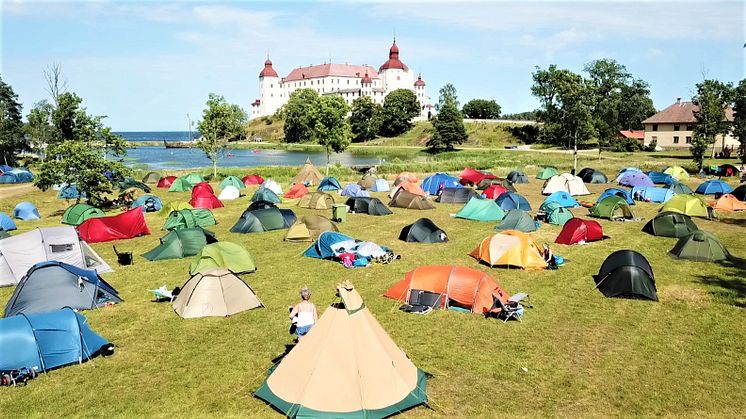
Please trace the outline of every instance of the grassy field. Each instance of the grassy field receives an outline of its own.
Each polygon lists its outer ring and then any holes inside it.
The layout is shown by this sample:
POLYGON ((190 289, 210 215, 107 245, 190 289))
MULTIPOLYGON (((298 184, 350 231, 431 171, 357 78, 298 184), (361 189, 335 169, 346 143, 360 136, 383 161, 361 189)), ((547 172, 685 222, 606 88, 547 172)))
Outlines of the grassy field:
MULTIPOLYGON (((656 213, 658 204, 641 203, 632 208, 643 222, 601 222, 610 239, 583 246, 551 246, 569 262, 557 271, 529 271, 488 268, 466 255, 485 237, 494 232, 494 225, 451 218, 461 205, 439 204, 432 211, 393 209, 394 214, 380 218, 352 213, 340 228, 343 233, 390 247, 403 258, 390 264, 350 270, 332 262, 301 257, 308 245, 282 242, 285 231, 243 235, 227 232, 248 204, 246 196, 214 211, 219 224, 213 228, 219 239, 245 245, 257 259, 258 272, 243 276, 266 306, 228 318, 180 319, 167 303, 155 303, 146 289, 182 285, 188 278, 189 259, 149 262, 138 255, 134 264, 104 275, 125 300, 116 306, 85 312, 93 329, 117 345, 114 356, 62 369, 32 381, 27 388, 0 388, 0 404, 3 417, 97 416, 212 417, 280 417, 251 393, 262 384, 272 360, 293 340, 287 332, 287 306, 298 301, 298 288, 308 285, 320 310, 335 301, 334 287, 339 281, 352 280, 375 317, 416 364, 433 375, 427 384, 432 409, 420 407, 405 413, 403 417, 588 416, 680 416, 741 417, 746 406, 746 282, 744 265, 679 261, 667 256, 676 239, 652 237, 639 231, 656 213), (428 264, 457 264, 488 272, 510 293, 528 292, 533 303, 521 321, 505 323, 468 314, 438 311, 426 316, 407 315, 398 310, 399 303, 380 295, 412 268, 428 264), (594 287, 592 277, 608 254, 619 249, 635 249, 646 256, 654 269, 660 302, 606 299, 594 287), (426 216, 448 232, 451 242, 437 245, 410 244, 396 240, 402 227, 426 216)), ((521 166, 532 176, 529 184, 516 186, 536 210, 544 198, 540 194, 542 182, 533 178, 540 164, 547 162, 568 169, 571 157, 565 154, 504 152, 484 155, 483 167, 501 173, 521 166)), ((721 213, 717 221, 695 220, 699 227, 717 235, 736 257, 746 258, 746 214, 721 213)), ((51 192, 34 191, 0 201, 0 211, 8 213, 19 200, 29 200, 39 206, 43 220, 17 223, 20 231, 58 224, 66 203, 51 192)), ((597 164, 594 156, 585 157, 580 166, 595 164, 608 171, 635 165, 650 169, 689 162, 681 154, 613 154, 597 164)), ((118 249, 139 255, 156 246, 164 219, 148 213, 149 236, 115 243, 118 249)), ((533 236, 538 242, 552 244, 561 228, 544 224, 533 236)), ((236 174, 273 172, 287 190, 290 169, 235 170, 236 174)), ((110 242, 92 245, 111 265, 117 264, 110 242)), ((447 171, 458 163, 444 159, 422 164, 422 172, 432 172, 440 161, 447 171)), ((164 201, 189 200, 189 193, 156 192, 164 201)), ((296 208, 296 201, 286 201, 280 207, 293 209, 297 215, 331 213, 296 208)), ((588 185, 593 195, 581 199, 593 201, 606 185, 588 185)), ((0 303, 5 304, 14 290, 0 288, 0 303)), ((339 176, 355 181, 357 176, 340 168, 339 176)), ((587 216, 586 208, 573 209, 576 216, 587 216)), ((702 180, 693 178, 689 185, 695 187, 702 180)))

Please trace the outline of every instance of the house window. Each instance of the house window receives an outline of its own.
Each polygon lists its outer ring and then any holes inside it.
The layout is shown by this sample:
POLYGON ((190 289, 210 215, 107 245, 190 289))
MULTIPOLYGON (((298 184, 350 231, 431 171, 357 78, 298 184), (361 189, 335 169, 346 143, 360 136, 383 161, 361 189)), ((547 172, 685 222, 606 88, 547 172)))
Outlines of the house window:
POLYGON ((691 136, 686 136, 685 140, 686 144, 691 144, 692 138, 691 136))
POLYGON ((674 125, 674 131, 679 131, 680 129, 680 125, 674 125))
POLYGON ((658 131, 658 124, 653 124, 652 127, 652 131, 658 131))
POLYGON ((674 144, 678 144, 679 142, 679 136, 673 136, 673 142, 674 144))
POLYGON ((657 136, 652 136, 652 141, 655 141, 657 144, 657 136))
POLYGON ((693 131, 693 125, 686 125, 686 130, 689 131, 693 131))

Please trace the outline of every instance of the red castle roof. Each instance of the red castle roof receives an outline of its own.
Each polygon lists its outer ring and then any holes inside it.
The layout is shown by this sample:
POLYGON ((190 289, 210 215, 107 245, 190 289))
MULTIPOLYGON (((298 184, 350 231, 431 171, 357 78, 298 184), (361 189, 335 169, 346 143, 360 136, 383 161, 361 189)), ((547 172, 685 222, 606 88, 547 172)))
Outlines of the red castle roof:
POLYGON ((414 82, 414 86, 417 87, 423 87, 426 85, 424 81, 422 80, 421 75, 418 75, 418 79, 414 82))
POLYGON ((380 66, 379 71, 382 71, 388 69, 401 69, 408 72, 408 68, 399 58, 399 49, 394 40, 394 42, 390 49, 389 58, 384 64, 380 66))
POLYGON ((259 77, 278 77, 278 73, 273 69, 271 60, 268 57, 266 61, 265 61, 263 70, 260 72, 259 77))
POLYGON ((332 76, 345 77, 353 77, 360 78, 367 73, 371 79, 378 79, 379 76, 375 69, 369 66, 341 64, 326 64, 304 67, 300 67, 293 70, 285 77, 281 81, 287 82, 332 76))

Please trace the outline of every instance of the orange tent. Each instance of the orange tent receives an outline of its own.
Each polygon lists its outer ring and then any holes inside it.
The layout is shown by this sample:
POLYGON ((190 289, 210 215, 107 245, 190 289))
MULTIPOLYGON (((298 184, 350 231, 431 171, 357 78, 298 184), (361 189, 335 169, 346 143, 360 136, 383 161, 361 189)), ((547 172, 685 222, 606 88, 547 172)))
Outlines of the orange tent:
POLYGON ((524 269, 547 269, 547 263, 544 259, 542 250, 530 235, 516 230, 507 230, 500 233, 489 236, 482 241, 469 255, 480 261, 484 261, 491 266, 511 266, 520 267, 524 269))
POLYGON ((498 298, 507 303, 509 296, 495 280, 486 273, 470 268, 458 266, 442 265, 444 266, 421 266, 405 274, 405 278, 387 290, 384 296, 397 300, 408 302, 411 290, 422 290, 441 294, 447 298, 442 298, 442 308, 447 308, 449 304, 457 305, 461 307, 469 308, 474 313, 488 313, 493 305, 493 296, 498 298))
POLYGON ((302 184, 298 183, 293 185, 284 195, 285 198, 293 199, 302 197, 308 193, 307 187, 302 184))
POLYGON ((418 180, 415 174, 414 174, 410 172, 402 172, 397 175, 396 179, 400 179, 405 180, 411 182, 417 182, 418 180))
POLYGON ((429 195, 421 189, 421 187, 416 184, 409 181, 404 181, 392 189, 389 194, 389 198, 393 198, 400 189, 404 190, 415 195, 426 197, 429 195))
POLYGON ((734 196, 730 194, 724 194, 718 199, 711 203, 710 202, 710 207, 717 210, 724 211, 735 211, 746 210, 746 203, 740 201, 734 196))

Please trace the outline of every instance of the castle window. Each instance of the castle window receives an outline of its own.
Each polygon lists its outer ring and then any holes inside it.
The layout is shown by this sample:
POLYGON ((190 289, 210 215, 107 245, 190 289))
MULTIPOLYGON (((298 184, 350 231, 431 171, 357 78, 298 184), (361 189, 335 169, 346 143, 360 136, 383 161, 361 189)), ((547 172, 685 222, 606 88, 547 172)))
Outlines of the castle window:
POLYGON ((273 84, 270 84, 270 88, 273 88, 273 84))
POLYGON ((400 80, 400 76, 397 76, 397 80, 400 80))
POLYGON ((679 142, 679 136, 674 136, 673 138, 673 142, 674 144, 678 144, 679 142))
POLYGON ((674 124, 674 131, 679 131, 680 129, 680 125, 676 124, 675 126, 674 124))
POLYGON ((658 131, 658 124, 653 124, 652 127, 652 131, 658 131))
POLYGON ((686 136, 685 140, 686 142, 686 144, 691 144, 692 138, 691 136, 686 136))
POLYGON ((689 131, 693 131, 693 125, 686 125, 686 130, 689 131))
POLYGON ((347 80, 347 84, 349 85, 350 84, 350 80, 348 78, 347 80))

